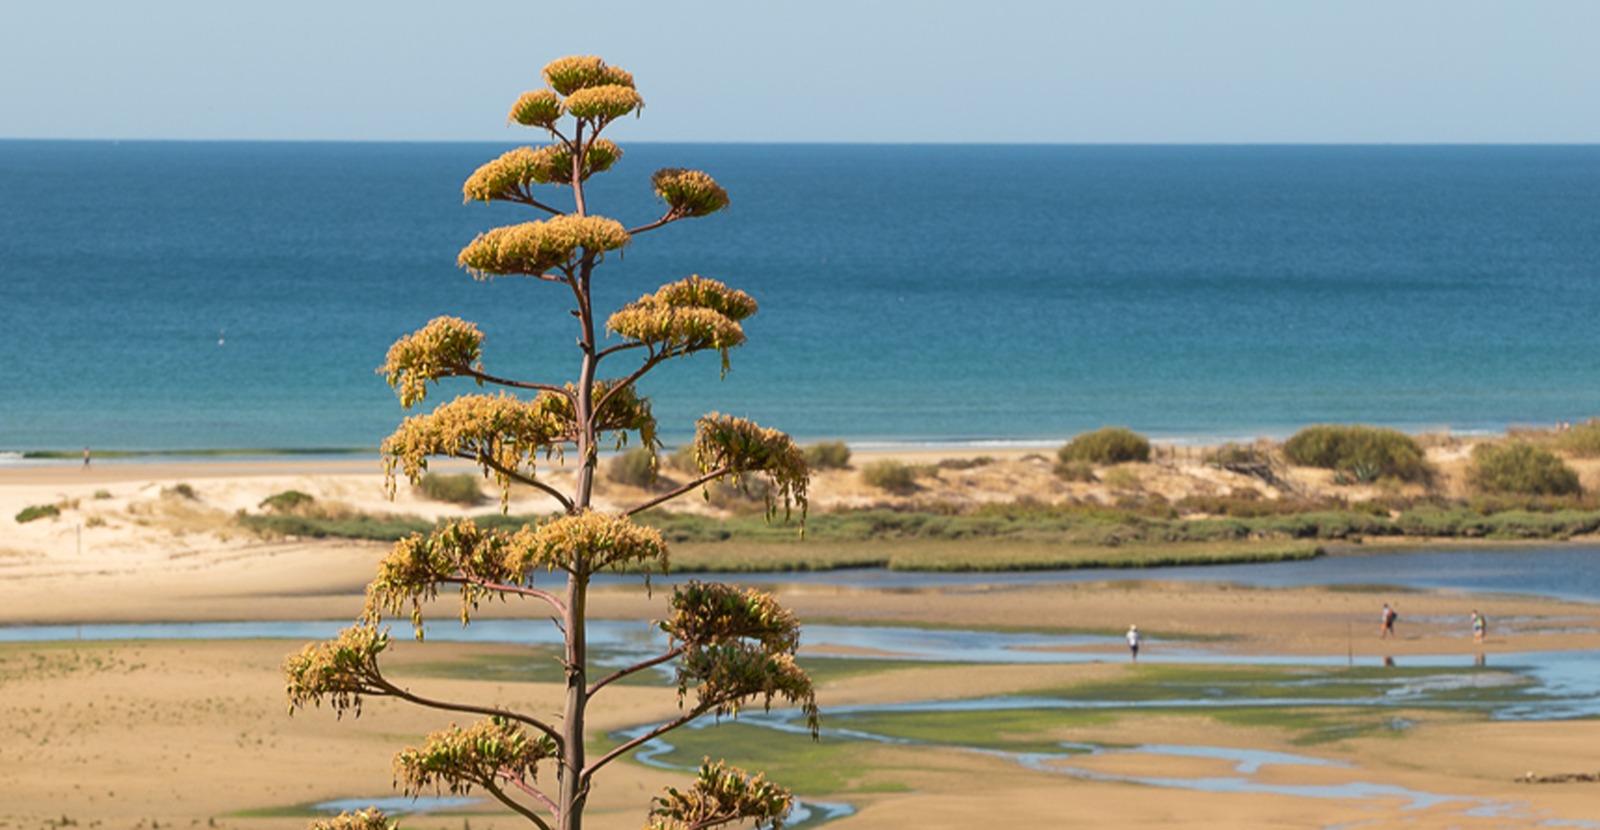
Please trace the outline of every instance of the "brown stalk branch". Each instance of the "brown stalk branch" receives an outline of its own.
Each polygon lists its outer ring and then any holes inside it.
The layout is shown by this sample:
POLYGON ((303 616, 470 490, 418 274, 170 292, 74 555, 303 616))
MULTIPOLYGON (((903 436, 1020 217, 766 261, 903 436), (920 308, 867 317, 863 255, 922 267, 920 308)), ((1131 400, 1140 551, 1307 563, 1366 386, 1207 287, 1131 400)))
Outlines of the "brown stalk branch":
POLYGON ((725 466, 701 476, 672 490, 622 511, 621 515, 630 517, 644 511, 676 498, 699 487, 718 479, 732 472, 732 467, 725 466))
POLYGON ((637 748, 645 743, 684 725, 696 719, 712 709, 714 705, 702 704, 672 720, 659 725, 655 728, 616 747, 589 766, 581 774, 583 780, 587 781, 604 766, 618 757, 637 748))
POLYGON ((662 664, 686 652, 687 646, 680 646, 658 656, 637 664, 620 669, 590 685, 587 694, 592 697, 597 691, 614 682, 643 670, 662 664))
POLYGON ((374 679, 375 684, 379 685, 385 694, 428 708, 491 717, 498 717, 522 723, 540 732, 554 741, 559 749, 564 743, 563 738, 555 728, 536 719, 513 711, 490 707, 436 700, 412 693, 379 676, 374 679))
POLYGON ((495 797, 501 803, 529 820, 543 830, 552 830, 551 826, 540 816, 512 798, 499 787, 494 785, 490 780, 481 783, 485 790, 495 797))

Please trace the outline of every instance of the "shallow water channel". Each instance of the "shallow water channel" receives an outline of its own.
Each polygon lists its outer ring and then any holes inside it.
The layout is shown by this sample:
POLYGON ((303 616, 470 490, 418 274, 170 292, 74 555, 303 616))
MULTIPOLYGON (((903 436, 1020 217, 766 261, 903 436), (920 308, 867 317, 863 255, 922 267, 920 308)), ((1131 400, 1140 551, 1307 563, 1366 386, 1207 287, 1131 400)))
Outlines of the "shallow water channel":
MULTIPOLYGON (((1057 693, 825 709, 823 744, 896 743, 952 747, 999 756, 1028 769, 1083 778, 1215 792, 1263 793, 1346 800, 1399 799, 1417 809, 1459 800, 1472 815, 1509 815, 1516 807, 1445 793, 1427 793, 1357 779, 1339 785, 1301 786, 1267 783, 1258 773, 1267 766, 1337 765, 1314 757, 1217 746, 1008 745, 981 737, 1002 730, 983 726, 985 719, 1047 727, 1092 712, 1229 710, 1350 712, 1318 727, 1336 740, 1339 730, 1405 730, 1404 710, 1466 710, 1497 719, 1542 720, 1600 717, 1600 652, 1532 652, 1479 656, 1407 656, 1398 664, 1373 657, 1233 654, 1220 645, 1148 640, 1141 664, 1156 677, 1141 681, 1138 693, 1067 689, 1057 693), (1112 753, 1199 757, 1231 763, 1233 775, 1186 778, 1124 778, 1095 772, 1083 765, 1084 759, 1112 753)), ((953 575, 868 573, 741 575, 739 582, 849 582, 876 587, 915 588, 957 584, 1078 579, 1186 579, 1276 586, 1351 583, 1533 594, 1600 603, 1600 549, 1570 547, 1499 552, 1389 554, 1330 558, 1303 563, 1156 570, 953 575)), ((801 659, 847 671, 851 661, 995 665, 1088 663, 1125 660, 1118 636, 807 624, 801 659)), ((349 623, 345 621, 24 626, 0 627, 0 641, 195 639, 326 640, 349 623)), ((765 741, 753 733, 804 731, 789 711, 749 712, 730 724, 702 723, 645 746, 636 756, 643 763, 688 770, 729 735, 742 746, 765 741)), ((429 640, 513 643, 554 649, 560 636, 548 623, 484 619, 467 628, 446 622, 428 626, 429 640)), ((591 625, 591 651, 603 664, 624 665, 661 653, 665 639, 646 623, 601 621, 591 625)), ((849 805, 807 802, 790 825, 815 825, 850 813, 849 805)), ((387 805, 393 811, 449 809, 459 804, 405 799, 387 805)), ((1574 820, 1563 826, 1600 828, 1600 822, 1574 820)), ((343 801, 317 806, 336 811, 343 801)))

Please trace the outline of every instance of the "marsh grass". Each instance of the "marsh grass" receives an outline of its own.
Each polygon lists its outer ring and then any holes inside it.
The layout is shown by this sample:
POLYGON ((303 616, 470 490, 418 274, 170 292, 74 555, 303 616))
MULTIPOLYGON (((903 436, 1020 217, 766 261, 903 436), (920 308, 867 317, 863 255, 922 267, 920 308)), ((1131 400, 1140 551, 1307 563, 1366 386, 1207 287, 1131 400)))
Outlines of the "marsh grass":
POLYGON ((481 477, 472 473, 444 474, 430 472, 423 475, 417 482, 417 490, 425 497, 431 500, 464 506, 474 506, 483 502, 485 498, 481 483, 481 477))
POLYGON ((715 724, 673 732, 669 739, 673 750, 660 757, 662 762, 692 769, 704 758, 738 758, 750 768, 762 770, 771 780, 780 782, 799 794, 816 796, 849 792, 881 792, 903 790, 904 784, 885 780, 867 753, 862 752, 862 742, 830 739, 814 742, 806 735, 773 733, 770 729, 730 720, 715 724))

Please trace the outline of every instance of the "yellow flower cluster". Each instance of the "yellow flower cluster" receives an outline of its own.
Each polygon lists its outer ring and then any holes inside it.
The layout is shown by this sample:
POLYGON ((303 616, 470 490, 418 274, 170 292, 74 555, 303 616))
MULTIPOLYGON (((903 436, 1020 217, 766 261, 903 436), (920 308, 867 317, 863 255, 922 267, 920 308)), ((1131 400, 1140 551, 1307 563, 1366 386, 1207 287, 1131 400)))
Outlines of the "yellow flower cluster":
POLYGON ((769 782, 760 772, 754 776, 721 760, 713 762, 708 759, 700 766, 696 780, 689 791, 683 792, 673 787, 664 787, 664 794, 653 799, 646 830, 696 830, 732 822, 753 822, 753 826, 782 830, 783 822, 792 805, 792 794, 788 789, 769 782))
POLYGON ((556 93, 548 89, 542 89, 523 93, 510 110, 509 119, 525 126, 537 126, 547 129, 553 129, 563 112, 561 101, 556 93))
POLYGON ((634 523, 625 516, 589 511, 562 516, 542 524, 532 531, 529 543, 520 551, 529 561, 508 560, 508 566, 523 569, 548 562, 583 576, 610 569, 637 567, 645 573, 665 573, 668 568, 668 549, 664 538, 656 529, 634 523))
POLYGON ((454 317, 442 316, 431 321, 423 328, 396 341, 388 351, 385 363, 377 370, 398 393, 403 407, 407 409, 426 398, 427 382, 481 370, 480 358, 483 335, 475 325, 454 317))
POLYGON ((549 571, 555 565, 531 552, 537 541, 527 526, 513 533, 480 529, 471 519, 462 519, 444 524, 427 534, 415 533, 396 542, 391 551, 379 564, 375 579, 368 586, 364 619, 376 623, 384 613, 397 614, 408 607, 417 638, 422 638, 421 606, 437 596, 440 582, 458 582, 461 586, 460 620, 466 625, 479 602, 493 592, 481 583, 522 585, 536 567, 549 571))
POLYGON ((663 168, 652 175, 652 183, 657 195, 667 203, 672 215, 679 218, 704 216, 725 209, 729 203, 728 194, 712 177, 701 171, 676 168, 663 168))
POLYGON ((286 660, 284 668, 290 713, 310 703, 319 705, 325 697, 340 716, 347 710, 359 715, 363 696, 369 694, 379 695, 387 693, 379 683, 381 677, 376 656, 388 647, 388 633, 379 631, 375 625, 359 623, 346 629, 335 640, 309 644, 286 660))
POLYGON ((395 779, 404 793, 415 797, 431 792, 448 792, 454 795, 468 795, 474 785, 487 788, 499 788, 498 778, 502 774, 523 782, 535 780, 539 762, 556 756, 557 750, 554 740, 544 735, 532 737, 521 727, 503 718, 490 717, 464 729, 454 725, 429 735, 424 746, 406 748, 396 755, 393 762, 395 779))
POLYGON ((526 467, 530 475, 535 468, 535 453, 567 437, 566 426, 537 400, 531 404, 503 393, 498 395, 477 395, 463 396, 440 406, 430 413, 409 417, 381 445, 388 485, 392 493, 396 466, 400 467, 408 479, 416 481, 426 469, 429 456, 462 457, 493 464, 505 470, 517 470, 526 467))
POLYGON ((544 220, 497 228, 480 235, 460 252, 457 263, 478 278, 484 279, 497 275, 519 274, 538 276, 558 266, 570 266, 576 253, 581 250, 591 253, 620 249, 630 243, 630 236, 620 223, 603 217, 563 215, 544 220))
POLYGON ((768 516, 774 515, 777 503, 781 502, 787 516, 792 506, 799 506, 803 518, 808 504, 807 497, 810 473, 801 451, 786 434, 774 429, 763 428, 745 419, 713 412, 697 420, 694 453, 696 461, 703 472, 727 467, 736 479, 747 472, 763 473, 774 486, 766 492, 768 516))
POLYGON ((692 275, 685 279, 662 286, 653 296, 654 301, 671 306, 707 308, 736 321, 741 321, 752 315, 759 309, 755 299, 744 292, 730 288, 721 282, 696 275, 692 275))
POLYGON ((764 708, 769 709, 776 698, 801 708, 814 735, 818 729, 818 716, 813 686, 807 674, 796 664, 792 655, 784 652, 773 653, 747 641, 734 641, 719 644, 693 647, 685 655, 679 666, 677 677, 680 703, 686 698, 691 687, 696 693, 696 709, 714 712, 718 716, 736 716, 752 699, 760 699, 764 708))
POLYGON ((716 644, 739 639, 755 640, 770 652, 794 653, 799 645, 800 626, 798 620, 769 594, 752 588, 742 590, 726 584, 691 581, 675 589, 670 605, 671 617, 658 625, 672 641, 697 645, 716 644))
POLYGON ((542 71, 546 83, 556 92, 562 95, 569 95, 578 90, 598 86, 613 85, 634 88, 634 80, 631 74, 619 68, 607 65, 601 58, 593 56, 570 56, 554 60, 546 64, 542 71))
POLYGON ((346 811, 330 819, 322 819, 314 821, 308 826, 308 830, 396 830, 399 822, 388 818, 379 808, 372 807, 354 812, 346 811))
POLYGON ((637 91, 629 87, 611 85, 592 87, 575 91, 564 100, 565 110, 576 118, 593 122, 602 125, 639 109, 643 104, 642 98, 637 91))
POLYGON ((647 295, 615 312, 607 321, 608 329, 625 337, 651 346, 654 351, 680 356, 712 348, 721 353, 724 372, 728 364, 727 351, 746 341, 739 322, 754 313, 757 307, 753 298, 743 292, 731 289, 719 282, 695 276, 664 286, 652 295, 647 295))
MULTIPOLYGON (((523 200, 530 198, 529 189, 531 185, 540 184, 570 185, 572 178, 572 153, 566 144, 554 144, 536 149, 528 147, 516 148, 479 167, 463 185, 464 201, 523 200)), ((584 166, 580 173, 580 180, 587 180, 593 173, 608 170, 622 154, 621 149, 608 139, 596 139, 587 151, 584 166)))

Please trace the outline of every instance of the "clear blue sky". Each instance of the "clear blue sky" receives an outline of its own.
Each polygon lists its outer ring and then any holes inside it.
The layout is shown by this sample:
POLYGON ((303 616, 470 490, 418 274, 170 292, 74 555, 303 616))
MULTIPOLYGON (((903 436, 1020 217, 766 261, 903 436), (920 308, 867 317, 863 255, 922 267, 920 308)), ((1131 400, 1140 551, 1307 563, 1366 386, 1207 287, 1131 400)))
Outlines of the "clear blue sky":
POLYGON ((538 69, 555 56, 593 53, 635 73, 647 104, 642 123, 613 128, 620 140, 866 142, 1404 142, 1600 142, 1600 0, 793 0, 607 0, 0 0, 0 138, 443 140, 527 141, 529 135, 505 126, 505 111, 521 91, 539 86, 538 69))

